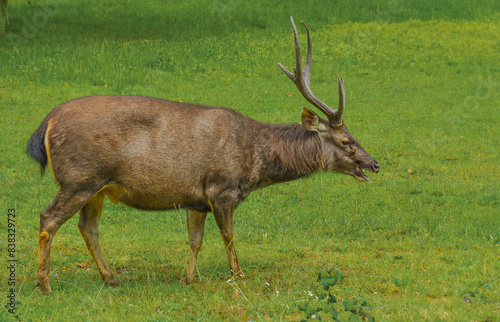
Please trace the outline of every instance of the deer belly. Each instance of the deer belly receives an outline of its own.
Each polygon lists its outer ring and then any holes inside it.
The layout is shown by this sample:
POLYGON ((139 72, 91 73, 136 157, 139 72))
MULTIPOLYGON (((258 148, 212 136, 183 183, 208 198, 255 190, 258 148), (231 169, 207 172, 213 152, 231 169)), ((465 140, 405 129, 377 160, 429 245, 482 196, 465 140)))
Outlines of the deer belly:
POLYGON ((146 210, 164 210, 186 208, 201 211, 210 211, 209 205, 205 202, 200 200, 195 200, 191 197, 174 193, 156 194, 138 191, 120 186, 116 185, 110 185, 103 188, 102 190, 114 204, 121 202, 126 205, 139 209, 146 210))

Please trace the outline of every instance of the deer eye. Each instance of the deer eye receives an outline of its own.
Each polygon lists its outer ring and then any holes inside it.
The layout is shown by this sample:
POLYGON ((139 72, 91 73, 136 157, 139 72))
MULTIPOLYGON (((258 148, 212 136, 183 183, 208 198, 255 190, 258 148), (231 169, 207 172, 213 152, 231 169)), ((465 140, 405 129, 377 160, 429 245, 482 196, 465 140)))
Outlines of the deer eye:
POLYGON ((347 146, 351 143, 349 140, 343 140, 342 143, 342 145, 347 146))

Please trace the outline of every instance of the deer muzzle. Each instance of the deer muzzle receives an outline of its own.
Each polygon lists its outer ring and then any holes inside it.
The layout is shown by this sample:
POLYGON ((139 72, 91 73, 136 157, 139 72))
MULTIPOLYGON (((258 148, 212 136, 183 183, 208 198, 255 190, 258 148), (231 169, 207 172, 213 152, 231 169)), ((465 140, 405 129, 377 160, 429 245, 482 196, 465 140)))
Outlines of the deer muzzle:
POLYGON ((379 164, 374 160, 373 160, 372 164, 368 166, 358 167, 356 167, 354 171, 354 175, 355 179, 361 182, 365 182, 370 180, 370 178, 364 173, 362 169, 364 169, 372 172, 377 173, 379 172, 380 168, 379 164))

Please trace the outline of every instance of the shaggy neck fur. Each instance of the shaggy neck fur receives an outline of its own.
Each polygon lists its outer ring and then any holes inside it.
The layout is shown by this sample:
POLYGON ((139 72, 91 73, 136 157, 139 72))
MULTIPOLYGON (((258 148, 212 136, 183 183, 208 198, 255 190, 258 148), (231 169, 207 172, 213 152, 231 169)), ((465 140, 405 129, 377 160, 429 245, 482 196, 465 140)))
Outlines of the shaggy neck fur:
POLYGON ((273 183, 282 182, 292 180, 309 175, 316 171, 323 169, 322 144, 318 133, 309 131, 299 124, 281 124, 268 126, 264 133, 264 155, 266 156, 264 166, 266 178, 273 183))

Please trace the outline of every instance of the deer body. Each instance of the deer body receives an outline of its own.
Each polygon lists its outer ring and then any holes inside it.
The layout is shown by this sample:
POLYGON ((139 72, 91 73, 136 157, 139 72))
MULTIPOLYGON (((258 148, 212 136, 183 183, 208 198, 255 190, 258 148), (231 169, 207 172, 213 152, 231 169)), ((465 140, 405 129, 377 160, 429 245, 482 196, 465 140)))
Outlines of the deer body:
MULTIPOLYGON (((296 179, 320 170, 338 171, 352 176, 361 181, 369 180, 361 169, 378 172, 378 164, 349 133, 342 121, 343 101, 343 80, 339 80, 340 107, 335 112, 313 96, 308 83, 308 68, 311 62, 308 56, 303 80, 299 72, 297 77, 282 67, 306 98, 327 115, 328 121, 304 107, 301 116, 301 124, 268 124, 253 120, 235 111, 223 108, 189 104, 139 96, 89 96, 64 103, 50 112, 32 136, 28 144, 28 153, 41 164, 42 170, 49 164, 61 189, 54 199, 40 214, 38 281, 43 293, 51 293, 49 282, 50 250, 54 235, 60 226, 80 210, 79 229, 97 265, 102 278, 109 285, 118 285, 100 249, 98 238, 98 227, 105 195, 115 203, 120 202, 136 208, 150 210, 187 209, 187 224, 191 250, 186 281, 191 282, 194 278, 197 256, 202 243, 205 219, 208 212, 212 212, 219 228, 227 251, 229 266, 234 274, 241 275, 233 240, 233 211, 254 190, 272 184, 296 179)), ((297 63, 301 59, 298 50, 297 63)))
POLYGON ((294 179, 320 169, 320 161, 310 165, 301 164, 300 155, 290 156, 289 166, 303 167, 300 173, 276 163, 280 156, 274 149, 279 146, 283 149, 306 149, 303 153, 315 150, 315 154, 319 159, 321 146, 313 133, 307 133, 310 140, 302 140, 307 146, 297 147, 292 140, 287 140, 287 132, 298 131, 305 134, 306 130, 298 125, 280 125, 260 123, 229 109, 188 104, 138 96, 90 96, 67 102, 52 111, 42 125, 47 123, 47 129, 39 141, 43 141, 56 179, 62 188, 77 189, 87 188, 103 192, 114 201, 119 201, 136 208, 148 210, 165 210, 177 208, 186 208, 201 211, 211 211, 209 203, 225 193, 230 195, 233 202, 239 203, 253 190, 274 183, 294 179), (283 133, 280 141, 279 131, 283 133))

